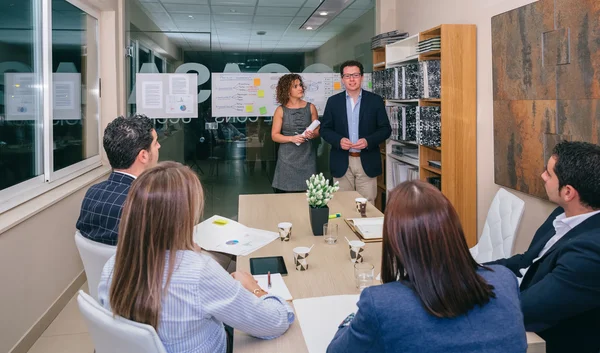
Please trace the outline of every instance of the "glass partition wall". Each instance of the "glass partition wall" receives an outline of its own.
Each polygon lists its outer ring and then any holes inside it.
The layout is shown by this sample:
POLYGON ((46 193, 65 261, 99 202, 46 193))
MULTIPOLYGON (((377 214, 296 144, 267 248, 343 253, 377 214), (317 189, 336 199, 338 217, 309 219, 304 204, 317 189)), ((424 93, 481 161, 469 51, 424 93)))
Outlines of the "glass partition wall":
MULTIPOLYGON (((295 15, 290 12, 284 16, 296 16, 290 26, 282 24, 285 19, 276 14, 242 13, 255 8, 248 6, 220 6, 215 2, 209 5, 178 5, 164 4, 164 9, 153 6, 145 6, 149 10, 164 11, 155 17, 160 31, 139 25, 143 21, 131 22, 129 34, 130 43, 129 72, 128 113, 136 113, 136 73, 198 73, 198 118, 168 119, 163 117, 153 116, 161 145, 160 160, 172 160, 184 163, 197 172, 205 189, 206 201, 205 215, 210 216, 216 214, 237 220, 239 194, 273 193, 272 183, 277 159, 278 144, 271 140, 272 117, 241 117, 237 116, 213 117, 212 111, 211 74, 229 72, 256 73, 267 64, 278 64, 287 72, 302 73, 306 64, 313 64, 314 55, 307 55, 306 44, 315 44, 314 40, 328 41, 324 36, 333 34, 318 34, 312 40, 302 39, 304 35, 298 28, 318 5, 318 1, 308 0, 295 15), (244 48, 238 48, 239 37, 248 42, 244 48), (264 23, 256 24, 259 16, 264 17, 264 23), (204 15, 191 11, 207 11, 204 15), (241 24, 248 19, 251 24, 241 24), (276 43, 280 49, 272 49, 276 43)), ((328 163, 329 145, 320 138, 311 142, 317 153, 317 170, 330 177, 328 163)), ((346 19, 343 26, 352 22, 346 19)))

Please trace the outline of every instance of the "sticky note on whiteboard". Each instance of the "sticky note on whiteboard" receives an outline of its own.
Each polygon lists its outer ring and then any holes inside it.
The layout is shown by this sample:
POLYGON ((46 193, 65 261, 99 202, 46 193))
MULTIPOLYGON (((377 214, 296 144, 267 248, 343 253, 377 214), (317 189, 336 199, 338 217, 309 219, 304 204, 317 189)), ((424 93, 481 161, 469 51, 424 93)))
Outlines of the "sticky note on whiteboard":
POLYGON ((333 84, 334 90, 340 90, 341 88, 341 83, 339 82, 334 82, 334 86, 333 84))
POLYGON ((260 86, 261 82, 260 78, 254 78, 254 86, 260 86))
POLYGON ((371 89, 372 89, 372 83, 370 80, 368 83, 368 88, 371 89))
POLYGON ((246 112, 249 113, 253 112, 253 106, 251 105, 247 105, 246 108, 246 112))
POLYGON ((264 98, 265 94, 264 90, 258 90, 257 93, 258 98, 264 98))
POLYGON ((267 110, 266 107, 261 107, 260 106, 259 111, 261 115, 265 115, 267 114, 267 110))

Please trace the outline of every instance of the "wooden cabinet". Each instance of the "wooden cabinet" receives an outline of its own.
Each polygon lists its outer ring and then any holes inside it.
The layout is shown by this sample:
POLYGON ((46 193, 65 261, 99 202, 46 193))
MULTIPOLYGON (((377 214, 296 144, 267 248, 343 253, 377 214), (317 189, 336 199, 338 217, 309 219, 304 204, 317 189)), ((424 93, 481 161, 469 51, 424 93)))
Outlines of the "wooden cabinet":
POLYGON ((393 154, 393 146, 399 144, 415 144, 415 141, 388 140, 386 150, 381 157, 386 159, 385 187, 388 192, 395 188, 392 168, 399 162, 413 165, 418 168, 420 180, 436 182, 437 177, 441 179, 440 187, 442 192, 451 202, 459 215, 469 247, 477 243, 477 197, 476 156, 476 27, 472 25, 448 25, 444 24, 412 36, 406 39, 387 45, 385 49, 376 49, 373 53, 374 71, 393 68, 407 63, 434 60, 439 60, 441 68, 441 97, 404 100, 386 99, 386 105, 415 105, 419 107, 439 106, 441 113, 441 146, 426 146, 422 144, 418 146, 418 159, 409 159, 393 154), (423 53, 416 52, 420 41, 440 37, 440 48, 423 53), (441 168, 431 166, 429 161, 441 161, 441 168), (380 59, 383 54, 385 58, 385 65, 380 64, 381 60, 377 61, 376 57, 380 59))

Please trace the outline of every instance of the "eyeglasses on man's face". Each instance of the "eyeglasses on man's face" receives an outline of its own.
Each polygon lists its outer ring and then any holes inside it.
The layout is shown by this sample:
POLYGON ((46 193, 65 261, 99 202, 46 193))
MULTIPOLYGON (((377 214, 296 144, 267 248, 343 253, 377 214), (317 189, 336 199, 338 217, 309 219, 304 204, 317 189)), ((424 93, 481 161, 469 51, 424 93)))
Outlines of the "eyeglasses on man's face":
POLYGON ((360 73, 355 73, 353 74, 346 74, 342 75, 343 80, 344 79, 348 79, 352 78, 357 79, 362 76, 361 75, 360 73))

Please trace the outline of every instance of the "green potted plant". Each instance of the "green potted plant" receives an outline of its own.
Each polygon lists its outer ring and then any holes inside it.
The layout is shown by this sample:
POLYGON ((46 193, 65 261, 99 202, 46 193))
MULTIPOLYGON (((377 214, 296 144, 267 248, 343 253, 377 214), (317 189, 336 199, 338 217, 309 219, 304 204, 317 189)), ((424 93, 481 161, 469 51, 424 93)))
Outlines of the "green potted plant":
POLYGON ((328 202, 333 198, 333 194, 339 189, 339 183, 335 181, 334 185, 330 185, 328 180, 321 173, 317 175, 313 175, 306 182, 308 187, 306 195, 309 207, 309 213, 312 230, 315 236, 319 236, 323 235, 323 225, 328 222, 329 213, 328 202))

